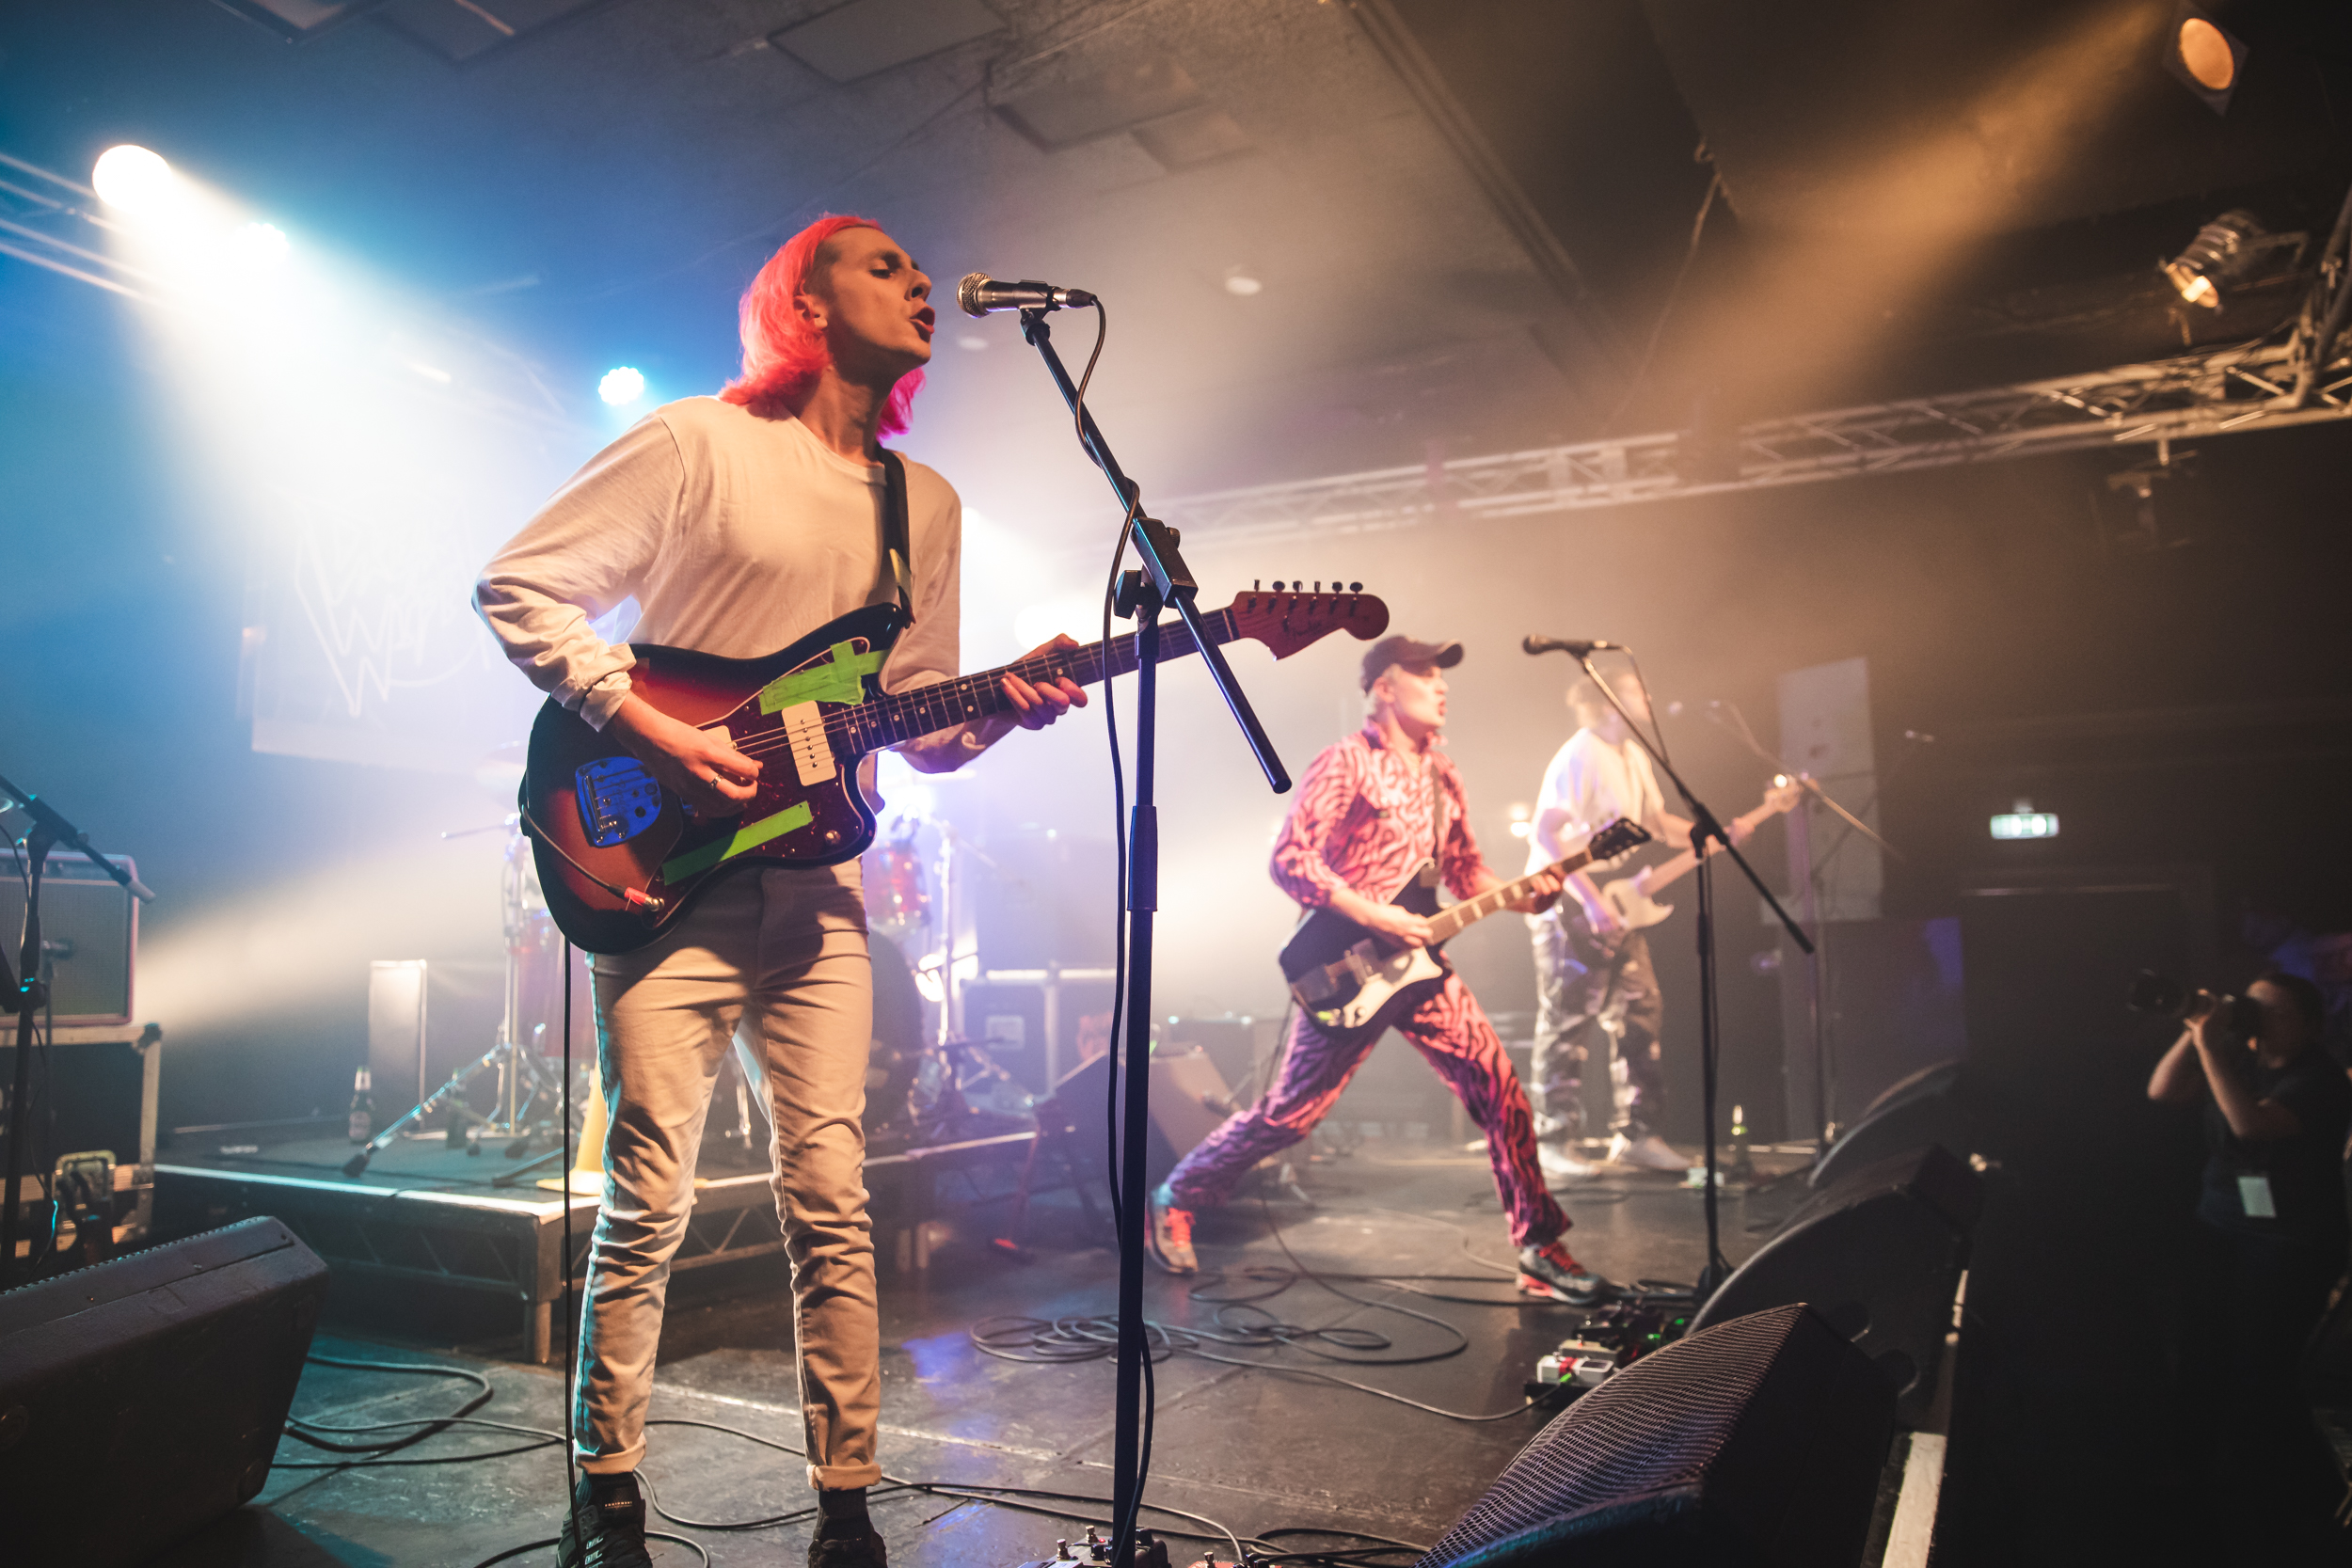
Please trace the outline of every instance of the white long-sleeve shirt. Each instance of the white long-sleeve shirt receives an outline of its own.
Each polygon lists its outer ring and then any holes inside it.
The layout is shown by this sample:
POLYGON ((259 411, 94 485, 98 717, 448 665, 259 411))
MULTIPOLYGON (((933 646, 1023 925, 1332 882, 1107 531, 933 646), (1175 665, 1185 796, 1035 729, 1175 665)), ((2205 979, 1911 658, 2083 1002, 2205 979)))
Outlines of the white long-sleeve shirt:
MULTIPOLYGON (((513 662, 537 686, 601 729, 625 698, 633 655, 596 635, 589 623, 633 595, 641 609, 636 640, 736 658, 773 653, 850 610, 896 599, 882 544, 884 470, 833 451, 795 418, 763 416, 716 398, 697 396, 660 407, 589 461, 486 565, 475 588, 475 605, 513 662)), ((895 691, 958 674, 961 504, 955 491, 934 469, 905 460, 915 622, 899 639, 881 674, 884 689, 895 691)))
MULTIPOLYGON (((1663 799, 1648 756, 1630 737, 1613 744, 1601 740, 1592 730, 1580 728, 1548 765, 1534 812, 1539 830, 1548 813, 1561 812, 1565 817, 1551 834, 1532 832, 1528 870, 1534 871, 1551 863, 1595 832, 1620 816, 1654 830, 1664 810, 1663 799)), ((1632 850, 1598 864, 1595 868, 1622 864, 1632 850)))

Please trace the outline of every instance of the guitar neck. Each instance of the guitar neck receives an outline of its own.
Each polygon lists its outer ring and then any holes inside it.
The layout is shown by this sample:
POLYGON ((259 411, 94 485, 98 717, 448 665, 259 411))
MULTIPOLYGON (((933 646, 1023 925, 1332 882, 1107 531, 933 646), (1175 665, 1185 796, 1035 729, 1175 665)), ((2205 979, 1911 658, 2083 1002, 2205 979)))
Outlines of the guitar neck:
MULTIPOLYGON (((1038 686, 1064 675, 1085 687, 1136 670, 1139 632, 1131 632, 1104 642, 1038 654, 996 669, 885 695, 833 715, 828 725, 841 729, 860 752, 876 751, 990 715, 1016 711, 1001 682, 1008 673, 1038 686)), ((1173 618, 1160 626, 1158 659, 1164 663, 1200 651, 1187 626, 1173 618)), ((1236 636, 1230 609, 1200 613, 1200 619, 1210 641, 1222 645, 1236 636)))
MULTIPOLYGON (((1651 893, 1689 873, 1698 863, 1697 852, 1686 847, 1677 855, 1652 867, 1645 874, 1641 884, 1644 892, 1651 893)), ((1736 836, 1743 837, 1780 809, 1768 802, 1735 819, 1732 829, 1736 836)), ((1708 847, 1708 855, 1718 852, 1722 846, 1710 839, 1708 847)))
POLYGON ((1444 942, 1470 926, 1528 896, 1537 878, 1549 874, 1569 875, 1589 863, 1593 856, 1585 849, 1508 883, 1502 884, 1475 897, 1451 906, 1431 917, 1432 944, 1444 942))

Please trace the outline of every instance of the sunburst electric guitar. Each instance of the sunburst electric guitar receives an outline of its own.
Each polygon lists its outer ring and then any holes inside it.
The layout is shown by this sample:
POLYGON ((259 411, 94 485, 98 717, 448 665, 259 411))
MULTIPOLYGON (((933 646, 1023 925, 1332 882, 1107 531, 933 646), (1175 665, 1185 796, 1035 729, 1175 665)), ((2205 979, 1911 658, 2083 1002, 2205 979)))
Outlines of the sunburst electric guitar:
MULTIPOLYGON (((1279 958, 1295 999, 1323 1031, 1336 1035, 1380 1031, 1442 983, 1448 967, 1437 949, 1465 927, 1528 896, 1538 871, 1442 910, 1438 907, 1438 867, 1433 859, 1422 863, 1391 902, 1427 918, 1434 935, 1427 946, 1402 944, 1325 907, 1309 911, 1279 958)), ((1650 840, 1649 832, 1621 818, 1600 829, 1582 849, 1545 869, 1549 872, 1571 874, 1594 861, 1611 859, 1650 840)))
MULTIPOLYGON (((550 916, 576 945, 602 955, 639 949, 672 928, 710 883, 746 866, 819 866, 854 859, 873 842, 877 808, 855 781, 865 754, 1012 707, 1000 681, 1008 672, 1036 684, 1065 675, 1083 686, 1136 669, 1136 634, 1036 655, 1006 667, 889 695, 881 691, 877 675, 904 626, 900 609, 887 603, 854 610, 766 658, 736 660, 656 645, 632 644, 631 691, 675 719, 725 734, 736 750, 763 763, 755 796, 737 815, 694 814, 612 736, 549 700, 533 725, 520 801, 550 916)), ((1200 618, 1211 641, 1257 641, 1283 658, 1336 630, 1368 641, 1386 631, 1390 614, 1380 599, 1366 594, 1254 591, 1200 618)), ((1181 622, 1160 628, 1160 658, 1172 659, 1199 651, 1181 622)))

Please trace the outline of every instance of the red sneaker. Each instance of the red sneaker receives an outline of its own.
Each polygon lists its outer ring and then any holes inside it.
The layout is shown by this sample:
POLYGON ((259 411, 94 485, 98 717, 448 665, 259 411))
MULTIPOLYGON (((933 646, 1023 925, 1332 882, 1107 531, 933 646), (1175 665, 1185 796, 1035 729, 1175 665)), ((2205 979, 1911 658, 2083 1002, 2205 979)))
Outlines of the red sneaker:
POLYGON ((1198 1273, 1198 1263, 1191 1239, 1194 1217, 1192 1212, 1176 1206, 1169 1189, 1164 1183, 1150 1193, 1147 1246, 1151 1257, 1159 1268, 1171 1275, 1187 1275, 1198 1273))
POLYGON ((1539 1246, 1526 1246, 1519 1249, 1517 1287, 1522 1293, 1558 1299, 1578 1307, 1590 1307, 1614 1292, 1613 1285, 1575 1259, 1563 1242, 1556 1240, 1539 1246))

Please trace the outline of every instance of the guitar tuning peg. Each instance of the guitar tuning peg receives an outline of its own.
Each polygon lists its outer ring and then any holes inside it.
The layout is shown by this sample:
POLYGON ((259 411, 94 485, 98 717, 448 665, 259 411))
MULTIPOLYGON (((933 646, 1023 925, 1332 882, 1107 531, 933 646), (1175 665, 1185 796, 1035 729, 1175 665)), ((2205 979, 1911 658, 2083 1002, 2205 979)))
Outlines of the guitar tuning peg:
POLYGON ((1259 592, 1261 588, 1260 579, 1253 579, 1252 584, 1252 593, 1259 592))
POLYGON ((1348 586, 1350 594, 1359 594, 1362 590, 1362 584, 1359 581, 1351 581, 1348 586))
POLYGON ((1283 580, 1278 579, 1273 583, 1273 592, 1279 594, 1283 592, 1285 586, 1283 580))
POLYGON ((1314 592, 1319 594, 1322 590, 1322 583, 1320 579, 1317 579, 1314 584, 1314 592))

